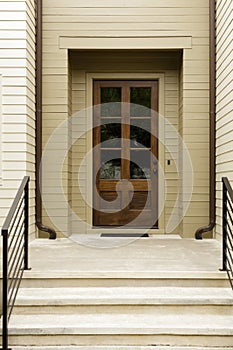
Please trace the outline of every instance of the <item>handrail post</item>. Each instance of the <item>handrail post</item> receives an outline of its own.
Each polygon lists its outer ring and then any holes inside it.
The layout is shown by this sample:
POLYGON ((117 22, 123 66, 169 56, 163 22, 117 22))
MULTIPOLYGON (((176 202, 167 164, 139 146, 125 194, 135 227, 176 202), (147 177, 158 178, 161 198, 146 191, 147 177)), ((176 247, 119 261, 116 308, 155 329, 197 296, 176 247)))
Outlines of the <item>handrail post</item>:
POLYGON ((222 197, 223 195, 222 202, 222 271, 227 271, 227 189, 224 182, 224 178, 222 181, 222 197))
POLYGON ((24 202, 25 200, 24 207, 24 270, 29 270, 28 253, 29 235, 29 180, 28 178, 24 191, 24 202))
POLYGON ((2 276, 2 350, 11 350, 9 349, 8 348, 8 229, 6 230, 2 229, 3 243, 3 255, 2 276))

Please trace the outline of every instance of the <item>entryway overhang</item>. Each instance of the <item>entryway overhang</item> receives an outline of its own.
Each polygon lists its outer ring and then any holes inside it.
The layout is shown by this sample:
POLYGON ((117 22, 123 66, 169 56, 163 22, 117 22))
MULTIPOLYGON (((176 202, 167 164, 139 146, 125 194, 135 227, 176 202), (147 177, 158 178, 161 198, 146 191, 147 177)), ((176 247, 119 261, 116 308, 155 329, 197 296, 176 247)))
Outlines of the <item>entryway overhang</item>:
MULTIPOLYGON (((106 50, 111 50, 120 52, 125 50, 135 52, 155 51, 159 51, 163 50, 168 52, 175 51, 179 52, 192 49, 192 36, 174 35, 163 35, 161 32, 161 35, 155 36, 145 36, 141 37, 129 36, 114 37, 98 36, 93 37, 61 36, 59 38, 59 48, 67 50, 71 52, 78 51, 91 51, 95 50, 100 52, 106 50)), ((156 230, 161 233, 166 231, 163 215, 160 218, 160 230, 156 230)), ((91 83, 88 87, 88 91, 92 91, 93 77, 92 75, 91 83)), ((152 79, 153 73, 147 73, 148 79, 152 79)), ((103 73, 94 73, 99 74, 99 78, 103 79, 103 73)), ((119 77, 119 72, 115 79, 123 78, 127 78, 124 76, 119 77)), ((92 103, 92 97, 90 101, 86 101, 90 106, 92 103)), ((91 215, 88 215, 89 219, 88 222, 92 222, 91 215)), ((163 93, 160 93, 160 106, 163 93)), ((161 114, 164 108, 159 107, 160 112, 161 114)), ((86 77, 90 77, 90 72, 86 77)), ((89 170, 91 174, 91 169, 89 166, 89 170)), ((163 73, 156 73, 161 75, 163 73)), ((164 159, 163 156, 160 160, 164 159)), ((131 79, 133 74, 131 73, 131 79)), ((110 74, 108 78, 110 80, 110 74)))
POLYGON ((149 50, 172 49, 192 49, 192 36, 165 36, 143 37, 90 37, 81 37, 61 36, 59 39, 59 45, 60 49, 64 49, 93 50, 97 49, 106 50, 113 49, 120 50, 124 49, 131 50, 149 50))
MULTIPOLYGON (((173 51, 180 52, 190 51, 192 48, 192 36, 172 35, 161 35, 157 36, 132 37, 130 36, 120 37, 105 37, 101 36, 91 37, 82 37, 60 36, 58 44, 60 49, 72 52, 79 51, 96 51, 103 52, 104 50, 121 51, 136 52, 136 50, 139 52, 151 52, 156 51, 160 52, 164 51, 168 53, 173 51)), ((152 79, 153 73, 148 71, 148 79, 152 79)), ((165 233, 165 225, 159 225, 163 232, 159 233, 165 233)), ((159 93, 160 105, 161 103, 161 99, 164 94, 159 93)), ((156 74, 162 75, 161 71, 158 73, 155 69, 156 74)), ((89 85, 88 92, 93 88, 89 85)), ((163 108, 159 108, 160 114, 163 108)), ((91 86, 93 81, 93 75, 91 81, 91 86)), ((85 78, 90 77, 90 73, 85 78)), ((103 78, 102 73, 100 79, 104 79, 103 78)), ((160 80, 160 90, 162 85, 160 80)), ((125 76, 120 78, 126 79, 125 76)), ((145 65, 144 69, 148 69, 145 65)), ((130 73, 133 74, 140 74, 138 73, 130 73)), ((91 101, 86 100, 86 103, 91 101)), ((119 76, 115 79, 119 79, 119 76)), ((155 79, 158 79, 157 75, 155 79)), ((143 76, 144 80, 145 76, 143 76)))

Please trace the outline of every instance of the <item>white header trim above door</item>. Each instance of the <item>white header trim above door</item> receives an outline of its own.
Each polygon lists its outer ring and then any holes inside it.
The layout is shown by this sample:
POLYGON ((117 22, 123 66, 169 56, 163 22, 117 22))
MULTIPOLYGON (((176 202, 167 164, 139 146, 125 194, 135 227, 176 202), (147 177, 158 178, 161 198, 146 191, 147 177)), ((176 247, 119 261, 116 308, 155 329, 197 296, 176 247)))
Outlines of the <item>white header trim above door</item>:
POLYGON ((94 50, 103 49, 107 50, 112 49, 135 49, 133 50, 142 49, 183 49, 192 48, 192 36, 167 36, 163 36, 149 37, 73 37, 69 36, 65 37, 61 36, 59 39, 59 49, 77 49, 81 50, 90 49, 94 50))

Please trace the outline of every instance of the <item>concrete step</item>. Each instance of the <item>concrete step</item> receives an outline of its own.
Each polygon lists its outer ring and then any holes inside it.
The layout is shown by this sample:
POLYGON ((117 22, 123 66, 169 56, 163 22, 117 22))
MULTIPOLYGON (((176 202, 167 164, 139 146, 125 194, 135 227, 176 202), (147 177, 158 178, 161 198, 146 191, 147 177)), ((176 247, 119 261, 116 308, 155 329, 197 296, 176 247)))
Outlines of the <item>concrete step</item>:
POLYGON ((225 272, 215 271, 154 271, 121 271, 123 270, 115 271, 88 271, 78 272, 66 271, 63 273, 60 271, 38 271, 32 270, 30 271, 25 271, 21 285, 24 288, 39 288, 84 287, 132 287, 136 286, 147 287, 214 287, 229 287, 229 283, 227 275, 225 272))
POLYGON ((122 313, 120 312, 136 313, 167 314, 165 313, 184 314, 195 312, 205 313, 233 315, 233 291, 229 288, 213 288, 155 287, 95 287, 81 288, 22 288, 19 290, 14 311, 15 314, 44 314, 48 313, 53 314, 108 313, 122 313))
POLYGON ((232 346, 233 342, 233 316, 191 313, 187 315, 179 315, 169 314, 163 315, 143 314, 125 314, 93 314, 71 315, 30 315, 13 315, 10 324, 10 336, 9 343, 12 347, 18 345, 23 346, 27 343, 27 346, 52 346, 85 345, 91 348, 97 344, 100 346, 118 345, 137 346, 184 346, 221 347, 232 346))

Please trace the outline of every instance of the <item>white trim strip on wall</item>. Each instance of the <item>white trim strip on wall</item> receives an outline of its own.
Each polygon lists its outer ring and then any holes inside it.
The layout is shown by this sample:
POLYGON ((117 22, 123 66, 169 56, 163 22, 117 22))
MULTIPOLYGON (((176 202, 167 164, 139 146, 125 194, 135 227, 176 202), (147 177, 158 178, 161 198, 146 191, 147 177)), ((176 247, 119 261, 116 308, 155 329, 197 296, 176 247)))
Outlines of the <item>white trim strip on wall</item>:
POLYGON ((2 184, 2 76, 0 73, 0 187, 2 184))
POLYGON ((192 36, 168 36, 146 37, 81 37, 61 36, 59 39, 59 47, 62 49, 114 49, 141 49, 183 49, 192 48, 192 36))

